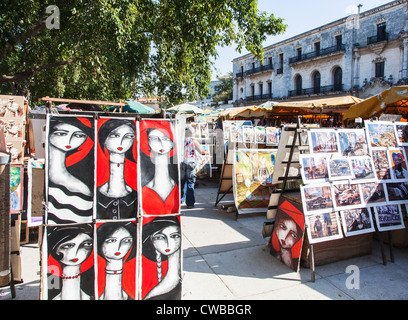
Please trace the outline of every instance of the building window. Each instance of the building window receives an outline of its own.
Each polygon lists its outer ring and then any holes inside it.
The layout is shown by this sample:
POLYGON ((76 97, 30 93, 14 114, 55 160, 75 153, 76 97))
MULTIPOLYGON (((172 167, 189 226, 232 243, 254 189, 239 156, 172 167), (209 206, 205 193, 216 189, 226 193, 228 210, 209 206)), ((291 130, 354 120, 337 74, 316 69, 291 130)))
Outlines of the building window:
POLYGON ((263 92, 263 83, 260 83, 259 86, 259 93, 262 100, 263 92))
POLYGON ((339 67, 337 67, 334 71, 334 81, 333 86, 334 84, 334 90, 337 91, 342 91, 342 69, 339 67))
POLYGON ((270 66, 272 66, 272 57, 269 57, 268 60, 270 66))
POLYGON ((320 42, 317 42, 314 44, 316 56, 319 56, 320 54, 320 42))
POLYGON ((375 63, 375 76, 376 78, 383 77, 384 77, 384 69, 385 63, 386 62, 383 61, 375 63))
POLYGON ((299 48, 297 50, 297 58, 299 62, 301 59, 302 54, 302 50, 303 49, 299 48))
POLYGON ((244 66, 241 66, 241 72, 243 76, 244 70, 244 66))
POLYGON ((268 95, 270 99, 272 96, 272 82, 268 82, 268 95))
POLYGON ((251 85, 251 98, 254 99, 255 95, 255 86, 253 85, 251 85))
POLYGON ((377 25, 377 41, 380 41, 387 40, 386 37, 386 24, 385 22, 377 25))
POLYGON ((279 56, 279 68, 277 70, 277 74, 282 74, 283 72, 283 60, 284 58, 283 53, 280 53, 279 56))
POLYGON ((342 35, 339 35, 335 37, 337 50, 341 50, 342 44, 342 35))
POLYGON ((298 75, 295 80, 295 85, 296 95, 301 95, 302 93, 302 77, 299 75, 298 75))
POLYGON ((255 69, 255 62, 253 62, 252 65, 252 69, 255 69))
POLYGON ((313 76, 313 93, 315 94, 320 93, 321 81, 321 76, 319 72, 315 72, 313 76))

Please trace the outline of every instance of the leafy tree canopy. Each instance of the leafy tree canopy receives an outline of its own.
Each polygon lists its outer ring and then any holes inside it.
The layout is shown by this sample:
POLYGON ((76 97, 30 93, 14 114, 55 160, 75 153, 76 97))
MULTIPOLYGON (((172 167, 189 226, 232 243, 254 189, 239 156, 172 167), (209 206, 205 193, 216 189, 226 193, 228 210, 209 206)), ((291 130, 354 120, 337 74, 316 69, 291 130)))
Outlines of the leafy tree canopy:
POLYGON ((34 104, 39 97, 46 96, 82 99, 114 100, 128 99, 136 95, 147 96, 157 95, 165 97, 168 102, 177 103, 183 100, 193 100, 207 95, 211 69, 210 57, 217 57, 216 47, 235 45, 239 53, 244 48, 256 55, 258 59, 263 60, 263 42, 267 36, 284 32, 286 27, 281 19, 257 10, 257 0, 48 0, 1 0, 0 5, 0 92, 4 94, 24 94, 29 91, 34 104), (59 11, 59 29, 46 28, 54 11, 47 11, 48 5, 55 5, 59 11))

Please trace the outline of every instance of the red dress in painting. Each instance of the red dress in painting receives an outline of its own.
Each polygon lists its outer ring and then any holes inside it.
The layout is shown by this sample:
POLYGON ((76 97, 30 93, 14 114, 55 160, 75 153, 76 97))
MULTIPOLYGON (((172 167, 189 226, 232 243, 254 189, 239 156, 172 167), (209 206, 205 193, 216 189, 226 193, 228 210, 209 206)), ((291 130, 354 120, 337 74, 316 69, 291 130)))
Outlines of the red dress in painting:
POLYGON ((142 207, 144 215, 156 215, 177 214, 179 210, 179 205, 180 201, 179 194, 179 189, 176 183, 173 189, 164 201, 162 199, 155 191, 145 186, 142 189, 142 207))

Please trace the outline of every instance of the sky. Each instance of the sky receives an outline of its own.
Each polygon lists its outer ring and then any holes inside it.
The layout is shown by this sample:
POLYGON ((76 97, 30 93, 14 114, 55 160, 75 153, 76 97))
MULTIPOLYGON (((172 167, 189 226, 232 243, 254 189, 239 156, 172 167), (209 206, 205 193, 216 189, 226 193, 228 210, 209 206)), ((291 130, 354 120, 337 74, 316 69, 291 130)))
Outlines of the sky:
MULTIPOLYGON (((274 16, 282 18, 287 26, 286 32, 282 35, 273 36, 269 36, 263 45, 265 47, 329 23, 348 16, 357 13, 357 6, 361 3, 361 12, 367 11, 376 7, 392 2, 391 0, 258 0, 258 10, 265 11, 270 14, 274 13, 274 16)), ((237 52, 233 46, 231 47, 218 47, 217 51, 219 56, 216 60, 212 59, 215 63, 212 73, 212 80, 216 80, 217 76, 227 75, 232 69, 232 60, 248 53, 248 51, 237 52)))

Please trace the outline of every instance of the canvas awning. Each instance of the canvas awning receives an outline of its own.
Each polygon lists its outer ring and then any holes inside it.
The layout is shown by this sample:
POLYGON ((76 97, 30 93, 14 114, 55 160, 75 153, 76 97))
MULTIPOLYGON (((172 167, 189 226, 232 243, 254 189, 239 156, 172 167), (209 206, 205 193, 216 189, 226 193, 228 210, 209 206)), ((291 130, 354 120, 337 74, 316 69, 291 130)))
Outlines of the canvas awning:
POLYGON ((350 107, 346 114, 344 115, 343 120, 346 123, 352 121, 356 118, 368 119, 374 116, 378 116, 383 113, 387 113, 403 115, 406 119, 408 112, 408 86, 407 85, 403 86, 395 86, 388 89, 374 96, 368 98, 359 103, 355 104, 354 106, 350 107))
POLYGON ((196 114, 202 114, 203 112, 203 110, 195 106, 190 104, 185 103, 183 104, 177 105, 167 109, 167 111, 177 113, 196 114))

